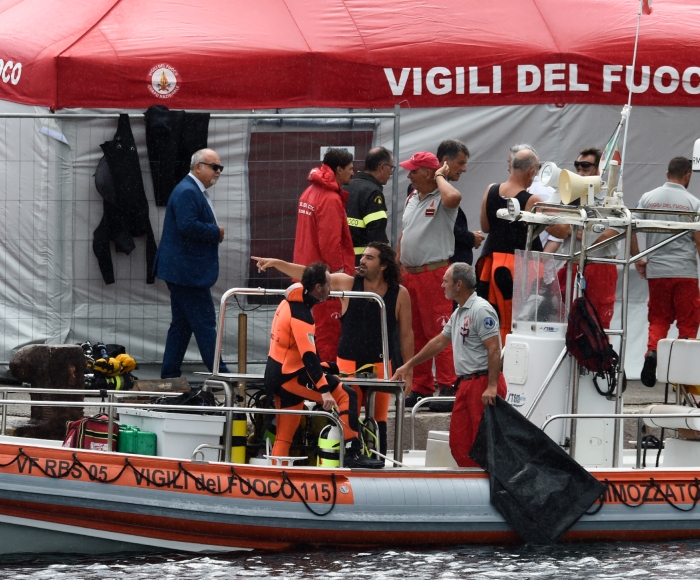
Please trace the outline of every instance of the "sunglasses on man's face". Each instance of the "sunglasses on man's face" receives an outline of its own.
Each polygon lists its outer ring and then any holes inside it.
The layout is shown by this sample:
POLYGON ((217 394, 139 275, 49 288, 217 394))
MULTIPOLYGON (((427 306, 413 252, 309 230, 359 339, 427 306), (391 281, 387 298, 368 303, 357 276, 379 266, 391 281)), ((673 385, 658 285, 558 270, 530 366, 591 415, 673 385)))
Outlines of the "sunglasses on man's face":
POLYGON ((219 164, 213 163, 200 162, 200 164, 205 165, 211 167, 213 171, 217 172, 218 171, 223 171, 224 167, 224 166, 219 164))
POLYGON ((584 161, 576 161, 575 160, 574 165, 576 169, 589 169, 595 165, 595 163, 584 161))

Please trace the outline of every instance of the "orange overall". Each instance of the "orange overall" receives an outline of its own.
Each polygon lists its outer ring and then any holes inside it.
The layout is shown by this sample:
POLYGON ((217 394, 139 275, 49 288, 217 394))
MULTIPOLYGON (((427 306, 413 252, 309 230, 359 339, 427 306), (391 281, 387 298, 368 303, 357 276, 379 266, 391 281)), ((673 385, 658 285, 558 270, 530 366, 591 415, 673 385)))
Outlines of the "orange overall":
POLYGON ((505 344, 506 336, 511 332, 512 315, 513 280, 514 276, 514 254, 496 252, 480 258, 476 266, 476 272, 478 283, 478 295, 485 299, 495 308, 499 318, 501 343, 505 344))
MULTIPOLYGON (((343 422, 344 438, 347 441, 357 437, 356 393, 350 388, 345 388, 336 377, 324 375, 320 360, 316 352, 314 335, 315 327, 310 304, 304 301, 304 292, 301 284, 294 284, 288 288, 283 301, 276 310, 272 325, 270 346, 265 373, 265 385, 268 392, 274 393, 276 407, 280 409, 302 409, 304 400, 310 400, 321 403, 323 393, 331 393, 336 402, 338 414, 343 422)), ((301 415, 277 415, 277 434, 272 454, 276 456, 287 456, 295 433, 300 423, 301 415)))

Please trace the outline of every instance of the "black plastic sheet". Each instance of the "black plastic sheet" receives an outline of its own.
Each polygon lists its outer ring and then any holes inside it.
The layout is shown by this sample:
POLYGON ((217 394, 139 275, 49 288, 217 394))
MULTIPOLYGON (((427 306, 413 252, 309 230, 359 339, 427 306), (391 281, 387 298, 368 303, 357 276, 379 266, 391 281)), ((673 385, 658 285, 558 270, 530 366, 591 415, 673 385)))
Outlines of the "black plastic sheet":
POLYGON ((539 544, 554 543, 582 516, 605 490, 604 486, 575 461, 541 430, 499 397, 495 406, 487 405, 479 427, 478 434, 469 456, 490 474, 491 501, 494 506, 526 542, 539 544))

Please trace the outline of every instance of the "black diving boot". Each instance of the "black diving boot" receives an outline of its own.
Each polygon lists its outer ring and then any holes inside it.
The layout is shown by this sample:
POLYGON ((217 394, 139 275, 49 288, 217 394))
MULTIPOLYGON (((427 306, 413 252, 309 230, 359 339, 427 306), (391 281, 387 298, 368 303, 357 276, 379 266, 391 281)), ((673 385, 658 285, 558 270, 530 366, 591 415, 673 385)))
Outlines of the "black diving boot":
POLYGON ((641 372, 641 381, 643 385, 650 388, 655 386, 656 382, 657 352, 652 350, 646 355, 642 371, 641 372))
POLYGON ((344 467, 351 468, 374 469, 380 469, 384 467, 384 461, 368 457, 362 454, 359 439, 355 438, 351 440, 349 447, 346 444, 346 451, 344 457, 344 467))

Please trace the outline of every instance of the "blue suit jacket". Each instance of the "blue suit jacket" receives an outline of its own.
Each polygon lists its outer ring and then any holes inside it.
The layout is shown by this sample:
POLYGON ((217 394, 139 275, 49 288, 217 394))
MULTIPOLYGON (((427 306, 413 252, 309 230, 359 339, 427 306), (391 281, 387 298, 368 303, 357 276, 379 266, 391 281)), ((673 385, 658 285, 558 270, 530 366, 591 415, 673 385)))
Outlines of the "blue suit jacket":
POLYGON ((210 206, 195 181, 188 175, 175 187, 168 201, 162 234, 154 266, 154 272, 157 277, 167 282, 190 287, 211 288, 218 278, 219 268, 218 250, 220 233, 210 206))

